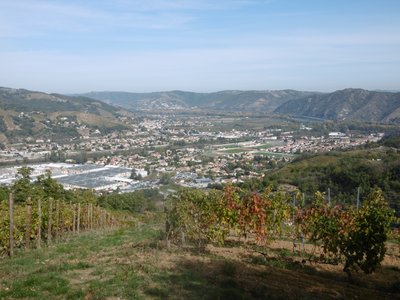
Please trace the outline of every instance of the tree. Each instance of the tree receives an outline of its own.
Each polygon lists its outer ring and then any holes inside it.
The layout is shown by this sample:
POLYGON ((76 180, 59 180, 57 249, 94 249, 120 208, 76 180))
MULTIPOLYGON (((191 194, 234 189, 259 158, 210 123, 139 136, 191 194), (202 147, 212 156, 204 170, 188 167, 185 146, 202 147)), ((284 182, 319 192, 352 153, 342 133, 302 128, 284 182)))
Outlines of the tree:
POLYGON ((0 204, 2 201, 6 201, 8 198, 9 191, 8 188, 1 186, 0 187, 0 204))
POLYGON ((59 161, 59 159, 58 155, 56 151, 51 151, 49 159, 51 160, 49 161, 55 162, 59 161))
POLYGON ((35 186, 41 189, 43 195, 48 198, 49 197, 58 198, 64 193, 64 189, 62 185, 52 178, 51 177, 51 171, 46 169, 45 174, 39 175, 35 183, 35 186))
POLYGON ((86 163, 88 159, 87 156, 87 152, 85 151, 80 151, 77 157, 76 158, 76 162, 80 164, 86 163))
POLYGON ((172 182, 171 177, 169 174, 165 173, 161 176, 161 177, 159 181, 159 183, 163 185, 167 185, 171 183, 172 182))
POLYGON ((380 264, 383 261, 386 251, 385 243, 388 237, 391 222, 394 220, 394 211, 389 208, 380 189, 375 189, 369 196, 355 216, 354 220, 351 224, 341 250, 345 258, 345 264, 344 271, 350 276, 350 269, 358 267, 367 274, 372 273, 380 264))
POLYGON ((137 170, 133 168, 131 172, 130 179, 136 180, 140 180, 142 179, 142 175, 136 171, 137 170))
POLYGON ((206 176, 211 179, 214 180, 215 178, 215 174, 213 170, 211 169, 209 169, 206 176))
POLYGON ((31 174, 33 170, 32 168, 28 167, 22 167, 18 169, 16 176, 17 179, 12 186, 12 190, 14 193, 14 199, 15 203, 18 203, 25 202, 28 196, 31 196, 32 192, 31 179, 31 174))
POLYGON ((150 175, 152 170, 150 165, 146 165, 144 168, 147 172, 148 175, 150 175))

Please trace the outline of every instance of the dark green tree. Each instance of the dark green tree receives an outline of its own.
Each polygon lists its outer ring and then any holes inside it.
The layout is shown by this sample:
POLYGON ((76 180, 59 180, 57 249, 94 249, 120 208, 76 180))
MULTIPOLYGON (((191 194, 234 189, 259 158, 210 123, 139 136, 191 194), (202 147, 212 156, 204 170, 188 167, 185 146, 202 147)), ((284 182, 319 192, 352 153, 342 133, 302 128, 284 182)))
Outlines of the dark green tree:
POLYGON ((45 174, 38 176, 38 177, 35 183, 35 187, 41 191, 42 195, 48 198, 49 197, 56 199, 60 198, 64 193, 65 191, 62 185, 55 180, 55 179, 51 178, 51 171, 46 169, 45 174))
POLYGON ((29 167, 21 167, 17 172, 16 177, 17 179, 13 184, 11 188, 14 193, 14 201, 17 203, 21 203, 26 201, 28 196, 32 196, 32 189, 31 176, 33 169, 29 167))

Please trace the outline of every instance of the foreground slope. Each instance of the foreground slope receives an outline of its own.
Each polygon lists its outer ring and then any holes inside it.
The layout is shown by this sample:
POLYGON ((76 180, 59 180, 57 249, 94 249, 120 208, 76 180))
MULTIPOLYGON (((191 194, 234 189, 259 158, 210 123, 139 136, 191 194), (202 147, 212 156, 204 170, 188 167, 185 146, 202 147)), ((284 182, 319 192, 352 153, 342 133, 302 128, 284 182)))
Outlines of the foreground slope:
POLYGON ((357 274, 353 283, 349 283, 346 276, 339 266, 302 262, 303 258, 291 252, 291 242, 279 241, 269 247, 267 256, 255 251, 257 248, 239 246, 233 241, 224 247, 208 245, 203 249, 173 246, 171 250, 166 249, 162 237, 163 225, 162 218, 148 215, 148 219, 139 225, 106 232, 86 233, 41 250, 34 250, 17 254, 14 259, 0 259, 0 299, 7 299, 300 299, 395 299, 400 291, 399 272, 399 259, 396 245, 389 244, 389 255, 382 266, 375 274, 368 276, 357 274))

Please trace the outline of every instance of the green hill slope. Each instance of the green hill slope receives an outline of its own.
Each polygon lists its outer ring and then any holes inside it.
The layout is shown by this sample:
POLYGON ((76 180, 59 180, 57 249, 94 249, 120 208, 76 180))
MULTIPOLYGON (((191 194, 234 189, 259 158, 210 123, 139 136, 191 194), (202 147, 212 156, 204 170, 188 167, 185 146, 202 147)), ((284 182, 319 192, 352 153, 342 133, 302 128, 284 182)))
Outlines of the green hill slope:
POLYGON ((361 195, 361 199, 365 198, 375 186, 383 190, 386 198, 392 207, 399 213, 400 209, 400 152, 386 147, 378 147, 370 149, 353 150, 342 152, 334 152, 312 156, 310 157, 306 156, 290 163, 280 169, 266 175, 264 179, 265 185, 273 182, 280 184, 288 184, 296 186, 309 197, 317 191, 327 192, 329 187, 333 201, 342 202, 356 202, 357 188, 360 187, 361 195))
POLYGON ((76 127, 84 125, 90 128, 111 128, 123 125, 118 119, 118 109, 100 101, 84 97, 73 97, 56 94, 50 94, 22 89, 0 88, 0 142, 4 143, 9 142, 19 142, 26 138, 61 140, 80 137, 76 127))

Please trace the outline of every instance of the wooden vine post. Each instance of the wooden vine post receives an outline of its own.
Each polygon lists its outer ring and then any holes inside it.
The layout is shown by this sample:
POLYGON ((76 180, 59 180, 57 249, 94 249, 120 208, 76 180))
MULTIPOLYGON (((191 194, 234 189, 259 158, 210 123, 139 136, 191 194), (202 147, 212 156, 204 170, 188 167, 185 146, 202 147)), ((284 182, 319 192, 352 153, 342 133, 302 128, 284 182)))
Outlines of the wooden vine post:
POLYGON ((90 207, 90 229, 93 230, 93 205, 91 202, 90 207))
POLYGON ((59 200, 57 200, 56 203, 56 239, 60 238, 59 237, 59 230, 60 232, 59 225, 60 218, 59 213, 59 200))
POLYGON ((73 215, 72 226, 72 230, 73 234, 75 234, 76 228, 76 204, 73 204, 72 208, 73 210, 73 215))
POLYGON ((65 201, 61 200, 61 204, 60 219, 60 236, 62 239, 64 232, 64 211, 65 209, 64 202, 65 201))
POLYGON ((101 224, 100 222, 100 226, 103 230, 104 226, 104 213, 103 209, 100 209, 100 220, 101 224))
POLYGON ((94 226, 97 230, 99 227, 99 221, 98 210, 98 206, 95 206, 94 209, 94 226))
POLYGON ((48 227, 48 231, 47 238, 48 244, 50 244, 52 239, 52 212, 53 200, 50 196, 49 200, 49 204, 48 227))
POLYGON ((80 229, 80 203, 78 203, 77 219, 77 232, 79 235, 80 229))
POLYGON ((89 208, 90 206, 89 202, 86 206, 86 211, 87 209, 86 216, 86 230, 90 230, 90 212, 89 208))
MULTIPOLYGON (((73 225, 73 221, 72 219, 71 225, 68 226, 68 232, 72 232, 73 230, 72 223, 73 225)), ((72 203, 70 200, 68 207, 69 211, 70 211, 72 210, 73 212, 73 207, 72 203)))
POLYGON ((41 233, 42 219, 41 204, 41 200, 39 197, 38 202, 38 222, 37 239, 37 248, 40 249, 41 247, 41 233))
POLYGON ((30 242, 31 226, 31 214, 32 212, 31 199, 29 196, 26 203, 26 217, 25 222, 26 220, 25 229, 25 247, 27 250, 30 246, 30 242))
POLYGON ((92 220, 93 228, 96 229, 97 229, 96 222, 96 206, 94 207, 92 207, 92 220))
POLYGON ((12 191, 9 195, 9 237, 9 256, 12 257, 14 253, 14 219, 13 206, 14 202, 13 195, 12 191))

